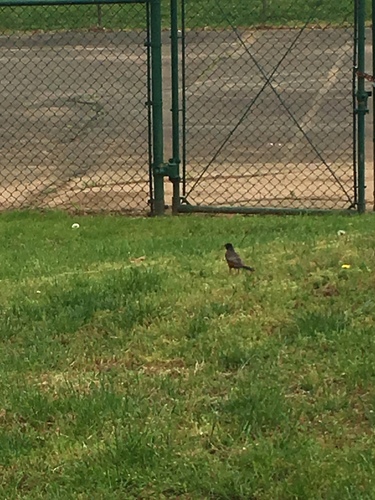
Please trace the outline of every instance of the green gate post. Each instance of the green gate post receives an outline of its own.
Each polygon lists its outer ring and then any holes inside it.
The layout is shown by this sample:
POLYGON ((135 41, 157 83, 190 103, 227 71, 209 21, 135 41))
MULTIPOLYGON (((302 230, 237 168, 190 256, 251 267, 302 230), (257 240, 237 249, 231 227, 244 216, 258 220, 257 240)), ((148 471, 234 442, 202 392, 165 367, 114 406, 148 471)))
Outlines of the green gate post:
POLYGON ((365 81, 364 77, 365 69, 365 0, 357 0, 356 5, 357 9, 358 29, 358 78, 357 101, 358 125, 358 209, 359 213, 364 213, 366 208, 365 189, 365 117, 368 112, 367 103, 369 94, 365 89, 365 81))
POLYGON ((179 78, 178 69, 179 65, 178 52, 178 45, 179 41, 178 30, 178 0, 170 0, 171 35, 171 76, 172 124, 172 158, 170 162, 175 168, 174 177, 169 177, 173 185, 172 213, 177 214, 180 203, 180 180, 179 167, 180 163, 179 130, 179 78))
POLYGON ((155 215, 163 215, 165 206, 164 193, 164 186, 163 159, 164 153, 163 124, 162 80, 162 52, 161 29, 161 4, 160 0, 151 0, 150 4, 151 24, 150 22, 151 40, 151 61, 152 83, 152 125, 153 147, 153 165, 154 187, 154 198, 153 209, 155 215))

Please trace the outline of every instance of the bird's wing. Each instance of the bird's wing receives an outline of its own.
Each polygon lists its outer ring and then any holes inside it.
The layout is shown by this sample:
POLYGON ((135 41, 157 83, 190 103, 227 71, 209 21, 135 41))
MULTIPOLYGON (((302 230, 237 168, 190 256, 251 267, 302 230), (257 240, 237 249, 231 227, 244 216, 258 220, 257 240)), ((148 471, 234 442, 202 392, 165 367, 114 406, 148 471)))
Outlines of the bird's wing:
POLYGON ((244 265, 239 255, 234 251, 227 251, 226 256, 228 262, 237 267, 241 267, 244 265))

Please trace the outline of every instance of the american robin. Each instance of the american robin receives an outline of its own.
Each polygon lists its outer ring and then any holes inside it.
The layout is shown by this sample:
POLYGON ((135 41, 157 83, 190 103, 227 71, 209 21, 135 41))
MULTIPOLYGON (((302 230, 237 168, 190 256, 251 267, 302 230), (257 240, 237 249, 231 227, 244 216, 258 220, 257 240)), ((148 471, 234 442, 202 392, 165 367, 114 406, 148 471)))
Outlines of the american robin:
POLYGON ((249 271, 255 271, 255 269, 249 266, 246 266, 243 262, 231 243, 224 244, 226 249, 225 256, 230 271, 233 269, 237 269, 239 273, 240 268, 241 269, 245 269, 249 271))

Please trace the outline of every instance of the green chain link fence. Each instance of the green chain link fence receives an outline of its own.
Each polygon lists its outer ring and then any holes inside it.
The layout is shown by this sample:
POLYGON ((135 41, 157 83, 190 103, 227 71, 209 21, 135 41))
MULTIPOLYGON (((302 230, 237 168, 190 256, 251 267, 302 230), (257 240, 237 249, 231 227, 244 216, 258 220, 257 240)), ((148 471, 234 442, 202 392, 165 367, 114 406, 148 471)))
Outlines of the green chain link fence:
POLYGON ((183 7, 183 78, 184 98, 183 205, 179 211, 217 211, 225 207, 249 209, 351 209, 357 206, 356 137, 356 76, 353 70, 357 63, 355 36, 355 11, 353 1, 262 0, 251 2, 220 0, 197 2, 185 0, 183 7))
POLYGON ((27 6, 0 7, 0 150, 1 160, 0 181, 1 189, 0 202, 2 208, 35 207, 66 208, 90 211, 147 211, 150 197, 150 177, 149 96, 148 17, 148 6, 144 4, 100 5, 100 20, 97 5, 27 6))
POLYGON ((89 211, 164 212, 164 204, 173 201, 174 212, 203 211, 240 211, 350 209, 364 209, 364 117, 367 105, 367 96, 363 79, 356 76, 356 69, 364 69, 364 6, 370 15, 369 0, 205 0, 142 0, 98 3, 94 0, 72 0, 72 4, 42 5, 15 5, 39 0, 8 0, 0 4, 0 156, 0 208, 45 207, 89 211))

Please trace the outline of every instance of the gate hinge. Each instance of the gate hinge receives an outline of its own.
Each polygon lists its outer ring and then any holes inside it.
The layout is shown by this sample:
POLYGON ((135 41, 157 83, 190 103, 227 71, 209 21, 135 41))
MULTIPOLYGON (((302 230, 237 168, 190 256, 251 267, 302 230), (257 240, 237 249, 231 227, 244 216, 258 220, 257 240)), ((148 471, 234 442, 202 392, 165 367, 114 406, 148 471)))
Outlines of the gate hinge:
POLYGON ((357 91, 356 98, 357 96, 357 105, 358 105, 354 112, 358 113, 360 111, 367 113, 369 112, 368 107, 368 98, 372 96, 372 92, 370 91, 366 91, 360 92, 362 91, 357 91))
POLYGON ((160 166, 154 166, 153 173, 154 171, 154 175, 161 175, 167 177, 171 179, 178 179, 179 177, 179 169, 178 162, 176 162, 172 159, 170 159, 168 163, 163 164, 160 166))

